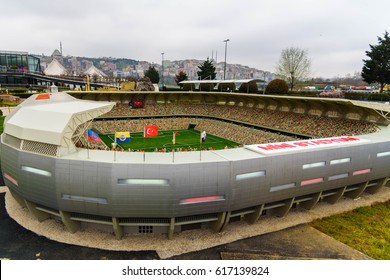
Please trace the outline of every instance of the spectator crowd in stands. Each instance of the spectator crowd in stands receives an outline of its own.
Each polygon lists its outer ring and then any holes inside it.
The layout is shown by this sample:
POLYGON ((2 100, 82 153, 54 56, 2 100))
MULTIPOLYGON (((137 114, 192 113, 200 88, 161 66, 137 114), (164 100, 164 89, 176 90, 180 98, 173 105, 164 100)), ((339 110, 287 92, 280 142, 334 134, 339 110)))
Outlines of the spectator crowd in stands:
MULTIPOLYGON (((158 104, 147 104, 143 109, 132 109, 126 104, 118 104, 108 113, 104 116, 127 116, 132 117, 152 116, 173 116, 177 115, 215 117, 225 120, 233 120, 289 132, 299 134, 308 135, 313 138, 318 138, 347 135, 360 135, 374 132, 378 129, 374 123, 342 118, 334 118, 297 113, 238 106, 207 104, 196 104, 188 103, 158 104)), ((176 123, 172 123, 172 129, 176 123)))

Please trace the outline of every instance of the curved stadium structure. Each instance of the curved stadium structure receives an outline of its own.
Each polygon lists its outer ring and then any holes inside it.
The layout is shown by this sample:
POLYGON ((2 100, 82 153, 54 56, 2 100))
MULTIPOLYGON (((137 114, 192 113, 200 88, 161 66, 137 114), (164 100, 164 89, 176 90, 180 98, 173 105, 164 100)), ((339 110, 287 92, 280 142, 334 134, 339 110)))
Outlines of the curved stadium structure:
MULTIPOLYGON (((359 102, 337 99, 298 98, 224 93, 116 93, 79 93, 79 100, 66 93, 40 94, 31 96, 14 110, 6 119, 4 132, 1 137, 1 166, 4 180, 14 198, 40 221, 50 218, 60 219, 70 232, 74 232, 83 227, 92 225, 112 231, 119 240, 126 233, 165 233, 172 239, 174 232, 193 228, 210 227, 216 231, 221 231, 232 221, 242 219, 254 224, 263 215, 273 214, 284 217, 292 207, 312 208, 320 201, 335 203, 343 196, 357 197, 365 191, 374 193, 387 184, 390 173, 390 145, 387 115, 390 105, 359 102), (353 119, 352 121, 374 124, 379 128, 377 132, 361 135, 348 135, 272 143, 253 143, 232 149, 175 153, 164 153, 118 152, 78 148, 75 144, 91 125, 93 120, 111 111, 116 103, 128 104, 133 94, 139 96, 145 101, 146 106, 143 112, 147 114, 149 104, 157 104, 169 109, 164 117, 176 115, 175 108, 182 106, 219 106, 226 110, 251 110, 261 115, 265 110, 297 114, 301 117, 320 116, 335 120, 353 119)), ((226 117, 216 115, 217 110, 211 110, 210 115, 191 113, 189 117, 215 118, 226 121, 226 117)), ((253 122, 228 119, 247 126, 258 127, 253 115, 253 122)))

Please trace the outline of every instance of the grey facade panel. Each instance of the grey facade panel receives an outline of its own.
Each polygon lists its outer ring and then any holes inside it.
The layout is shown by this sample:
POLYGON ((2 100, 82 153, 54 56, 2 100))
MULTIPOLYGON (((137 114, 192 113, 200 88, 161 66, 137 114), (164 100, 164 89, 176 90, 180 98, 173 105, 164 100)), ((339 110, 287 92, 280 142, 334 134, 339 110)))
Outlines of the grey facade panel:
POLYGON ((2 151, 2 170, 7 174, 16 179, 18 185, 10 183, 8 186, 13 190, 20 195, 30 201, 43 204, 49 207, 57 207, 56 199, 55 184, 55 170, 54 166, 55 162, 54 158, 34 154, 18 152, 18 151, 3 144, 2 151), (42 175, 37 173, 46 171, 47 175, 42 175))
POLYGON ((385 141, 345 147, 265 156, 242 160, 225 160, 209 162, 169 163, 165 162, 160 164, 103 162, 88 160, 67 159, 40 155, 18 150, 5 144, 1 146, 2 171, 7 185, 13 190, 26 199, 47 207, 71 212, 112 217, 136 217, 165 218, 189 216, 238 210, 259 205, 312 194, 345 186, 390 177, 390 156, 377 157, 377 153, 390 151, 390 142, 385 141), (12 178, 17 181, 17 186, 12 182, 12 178), (338 174, 349 174, 338 178, 338 174))

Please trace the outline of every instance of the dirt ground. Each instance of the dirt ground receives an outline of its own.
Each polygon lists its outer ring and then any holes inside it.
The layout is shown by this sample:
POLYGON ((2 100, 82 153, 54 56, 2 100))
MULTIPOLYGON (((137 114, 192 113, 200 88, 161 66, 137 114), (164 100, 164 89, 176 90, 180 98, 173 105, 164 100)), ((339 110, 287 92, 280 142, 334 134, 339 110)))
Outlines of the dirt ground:
POLYGON ((219 260, 258 259, 269 260, 300 259, 371 259, 367 256, 308 226, 309 222, 315 219, 349 211, 358 207, 371 205, 377 202, 383 202, 390 199, 390 188, 384 188, 374 195, 363 194, 359 199, 345 199, 333 205, 325 203, 320 203, 312 210, 308 211, 294 209, 286 216, 282 218, 272 217, 261 218, 259 222, 253 225, 249 225, 244 222, 236 222, 229 224, 225 231, 221 233, 215 233, 205 229, 187 231, 175 234, 173 240, 168 240, 166 235, 125 235, 122 240, 115 240, 114 234, 90 230, 81 230, 73 234, 66 231, 61 223, 53 220, 47 220, 40 223, 34 219, 28 211, 18 205, 9 193, 6 187, 0 187, 0 258, 7 259, 56 259, 60 260, 73 259, 86 259, 97 260, 102 259, 123 260, 173 259, 180 260, 188 259, 197 260, 208 259, 219 260))

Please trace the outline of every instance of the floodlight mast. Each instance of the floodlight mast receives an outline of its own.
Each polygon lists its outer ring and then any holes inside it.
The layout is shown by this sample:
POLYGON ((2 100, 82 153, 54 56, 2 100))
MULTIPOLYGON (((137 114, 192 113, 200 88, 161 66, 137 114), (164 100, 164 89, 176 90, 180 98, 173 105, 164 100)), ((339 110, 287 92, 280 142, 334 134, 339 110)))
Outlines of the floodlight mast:
POLYGON ((162 67, 161 76, 162 86, 162 90, 164 90, 164 52, 161 53, 162 57, 162 67))
POLYGON ((226 73, 226 65, 227 49, 227 42, 231 41, 229 40, 231 39, 227 39, 222 42, 225 42, 225 55, 224 70, 224 74, 223 78, 225 81, 226 73))

